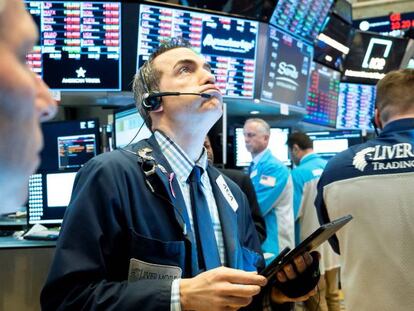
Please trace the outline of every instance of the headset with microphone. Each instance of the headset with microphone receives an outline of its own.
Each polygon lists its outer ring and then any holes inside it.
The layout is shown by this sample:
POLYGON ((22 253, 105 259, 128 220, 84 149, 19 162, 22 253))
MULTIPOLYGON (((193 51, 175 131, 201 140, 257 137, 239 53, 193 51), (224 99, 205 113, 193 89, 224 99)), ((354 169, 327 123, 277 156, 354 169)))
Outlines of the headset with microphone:
POLYGON ((172 96, 191 95, 195 95, 204 98, 208 99, 212 97, 212 95, 205 93, 180 92, 152 92, 149 90, 147 82, 143 73, 142 74, 142 68, 139 72, 145 91, 143 95, 142 104, 143 109, 147 111, 154 111, 159 109, 161 105, 161 98, 165 96, 172 96))

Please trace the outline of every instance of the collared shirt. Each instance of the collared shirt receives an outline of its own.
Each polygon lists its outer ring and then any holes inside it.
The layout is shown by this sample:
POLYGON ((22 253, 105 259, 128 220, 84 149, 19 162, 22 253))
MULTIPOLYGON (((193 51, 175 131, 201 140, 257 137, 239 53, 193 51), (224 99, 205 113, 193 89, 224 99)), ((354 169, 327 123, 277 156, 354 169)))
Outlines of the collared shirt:
MULTIPOLYGON (((166 158, 176 177, 183 195, 186 207, 187 213, 189 217, 192 231, 194 232, 190 193, 190 188, 187 180, 195 164, 196 165, 203 168, 204 172, 201 177, 202 189, 207 201, 213 225, 221 262, 225 266, 225 251, 222 231, 217 207, 209 177, 206 170, 208 162, 207 159, 207 153, 204 148, 199 159, 194 163, 182 149, 168 137, 159 131, 155 131, 154 135, 160 147, 161 151, 166 158)), ((171 311, 180 311, 181 309, 179 294, 179 285, 180 279, 173 281, 171 293, 171 311)))
POLYGON ((254 170, 256 166, 263 156, 268 149, 267 148, 265 149, 254 157, 252 160, 253 166, 252 165, 252 170, 254 170))

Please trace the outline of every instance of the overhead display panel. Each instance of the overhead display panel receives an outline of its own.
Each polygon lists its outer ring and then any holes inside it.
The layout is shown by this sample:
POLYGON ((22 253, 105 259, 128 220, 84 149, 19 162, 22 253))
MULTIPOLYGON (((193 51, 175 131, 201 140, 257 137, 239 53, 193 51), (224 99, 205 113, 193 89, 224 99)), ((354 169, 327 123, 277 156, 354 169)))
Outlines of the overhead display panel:
POLYGON ((372 129, 371 119, 374 115, 375 105, 376 87, 373 85, 368 85, 345 83, 340 83, 340 90, 338 106, 337 123, 337 129, 359 129, 363 130, 372 129))
POLYGON ((354 31, 351 25, 345 22, 340 18, 333 14, 329 18, 322 32, 318 36, 316 42, 315 40, 314 60, 325 65, 342 72, 345 58, 348 53, 349 53, 354 31))
POLYGON ((343 81, 348 82, 374 84, 384 77, 387 72, 394 70, 399 69, 401 63, 407 46, 408 40, 386 36, 379 35, 374 33, 356 31, 353 40, 348 56, 346 58, 344 65, 344 70, 343 81))
POLYGON ((407 30, 414 27, 414 12, 409 12, 401 13, 395 12, 389 15, 377 17, 368 18, 355 20, 353 23, 354 27, 362 31, 366 31, 375 32, 385 35, 396 37, 402 37, 407 30))
POLYGON ((336 124, 338 104, 340 77, 340 72, 332 70, 319 64, 314 64, 314 67, 312 71, 308 93, 308 99, 305 116, 303 120, 306 122, 335 128, 336 124))
POLYGON ((272 102, 296 106, 302 108, 306 107, 308 85, 311 68, 313 47, 297 39, 291 35, 283 32, 272 26, 269 26, 268 47, 265 55, 261 99, 272 102))
POLYGON ((120 67, 121 49, 120 2, 48 1, 26 1, 26 8, 33 17, 40 31, 39 45, 35 46, 32 53, 27 54, 27 62, 34 72, 38 73, 49 86, 53 89, 68 91, 116 91, 121 89, 120 67))
POLYGON ((321 29, 334 0, 279 0, 270 20, 270 24, 277 26, 310 42, 314 40, 321 30, 321 29))
POLYGON ((256 60, 256 48, 260 22, 224 16, 208 14, 202 12, 142 4, 139 9, 137 63, 137 70, 149 56, 160 44, 162 40, 175 37, 181 37, 190 42, 196 52, 202 54, 209 63, 216 78, 216 83, 224 96, 229 97, 253 98, 256 60))

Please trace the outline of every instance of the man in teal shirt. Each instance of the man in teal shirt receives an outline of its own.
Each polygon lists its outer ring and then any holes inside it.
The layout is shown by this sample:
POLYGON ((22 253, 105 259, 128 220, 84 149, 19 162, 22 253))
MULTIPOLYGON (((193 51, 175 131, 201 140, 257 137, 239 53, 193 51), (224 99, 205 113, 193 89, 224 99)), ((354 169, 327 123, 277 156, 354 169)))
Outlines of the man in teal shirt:
MULTIPOLYGON (((294 207, 295 229, 295 236, 296 244, 298 244, 319 227, 319 224, 314 203, 317 190, 317 183, 328 161, 323 159, 313 151, 313 142, 305 133, 299 132, 294 132, 288 136, 287 144, 290 152, 290 156, 296 167, 292 171, 292 176, 294 191, 294 207)), ((339 262, 339 256, 333 251, 328 243, 323 243, 318 250, 321 254, 320 271, 325 276, 321 278, 320 293, 320 302, 318 297, 310 299, 305 303, 307 310, 336 311, 340 311, 338 282, 339 262)))

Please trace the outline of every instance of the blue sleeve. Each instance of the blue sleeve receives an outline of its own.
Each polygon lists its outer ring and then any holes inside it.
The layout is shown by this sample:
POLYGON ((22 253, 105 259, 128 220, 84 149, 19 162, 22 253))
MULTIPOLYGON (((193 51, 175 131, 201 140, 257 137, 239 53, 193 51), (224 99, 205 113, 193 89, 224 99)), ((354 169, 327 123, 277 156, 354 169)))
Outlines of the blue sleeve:
POLYGON ((292 172, 293 193, 293 209, 294 213, 295 229, 295 242, 297 246, 300 242, 300 229, 299 214, 302 201, 304 184, 304 179, 299 170, 295 169, 292 172))
POLYGON ((160 282, 144 281, 128 283, 127 279, 129 262, 128 255, 128 244, 127 225, 122 208, 128 205, 128 187, 125 168, 119 165, 108 168, 108 164, 93 159, 79 172, 76 178, 71 202, 66 214, 48 278, 41 294, 41 305, 43 311, 54 310, 123 310, 127 311, 146 310, 169 310, 171 297, 171 282, 160 282))

